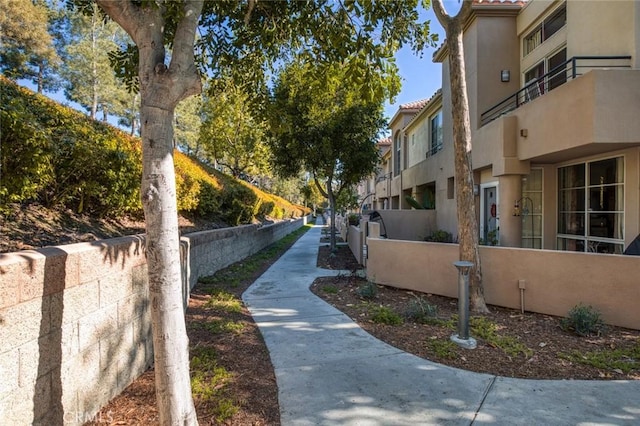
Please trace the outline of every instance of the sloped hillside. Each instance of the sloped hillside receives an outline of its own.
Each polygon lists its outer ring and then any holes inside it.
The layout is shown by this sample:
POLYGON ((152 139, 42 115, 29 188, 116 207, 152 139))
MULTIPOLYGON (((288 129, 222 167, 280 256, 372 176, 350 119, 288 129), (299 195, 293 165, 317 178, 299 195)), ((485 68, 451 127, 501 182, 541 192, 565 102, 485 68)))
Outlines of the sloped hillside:
MULTIPOLYGON (((58 104, 0 77, 0 203, 1 251, 44 246, 60 242, 85 241, 141 232, 143 227, 139 188, 141 176, 141 141, 105 123, 94 121, 72 109, 58 104)), ((183 232, 249 223, 259 220, 298 217, 306 213, 304 209, 206 166, 177 151, 175 157, 178 204, 183 232)))

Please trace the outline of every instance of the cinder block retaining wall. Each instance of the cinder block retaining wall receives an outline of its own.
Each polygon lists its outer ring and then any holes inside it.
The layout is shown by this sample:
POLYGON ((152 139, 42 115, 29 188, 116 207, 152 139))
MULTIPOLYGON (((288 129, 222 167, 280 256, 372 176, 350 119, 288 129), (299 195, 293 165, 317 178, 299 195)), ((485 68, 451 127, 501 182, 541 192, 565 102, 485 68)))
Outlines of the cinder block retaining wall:
MULTIPOLYGON (((92 418, 96 412, 150 366, 153 360, 150 316, 148 308, 147 275, 144 237, 134 236, 0 255, 0 424, 15 425, 79 425, 92 418)), ((198 277, 211 274, 266 247, 306 223, 306 218, 262 227, 251 225, 189 234, 182 238, 183 278, 185 293, 196 284, 198 277)), ((108 423, 118 419, 99 419, 108 423)))

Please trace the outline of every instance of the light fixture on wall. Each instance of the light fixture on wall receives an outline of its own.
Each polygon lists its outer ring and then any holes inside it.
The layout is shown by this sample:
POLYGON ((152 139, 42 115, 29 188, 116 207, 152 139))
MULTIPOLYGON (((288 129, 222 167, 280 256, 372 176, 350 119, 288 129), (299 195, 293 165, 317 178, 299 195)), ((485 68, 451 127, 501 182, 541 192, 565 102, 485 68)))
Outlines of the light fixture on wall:
POLYGON ((501 82, 509 82, 510 80, 510 70, 501 70, 500 74, 501 82))

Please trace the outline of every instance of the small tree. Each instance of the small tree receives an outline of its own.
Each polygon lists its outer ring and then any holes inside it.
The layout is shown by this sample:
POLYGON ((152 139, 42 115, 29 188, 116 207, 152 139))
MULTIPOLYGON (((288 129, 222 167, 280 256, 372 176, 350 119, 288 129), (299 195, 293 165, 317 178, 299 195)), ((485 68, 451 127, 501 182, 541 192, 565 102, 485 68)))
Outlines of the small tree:
POLYGON ((449 65, 452 103, 455 168, 455 183, 457 210, 459 249, 460 260, 470 261, 474 263, 470 276, 470 308, 476 312, 488 312, 484 297, 479 249, 479 234, 477 225, 473 192, 473 170, 471 162, 471 134, 468 99, 466 85, 463 43, 464 26, 471 13, 472 0, 464 0, 460 10, 456 16, 451 17, 446 13, 441 0, 434 0, 433 6, 435 14, 446 32, 446 45, 449 51, 449 65))
POLYGON ((268 149, 266 142, 266 123, 258 116, 254 101, 243 88, 226 79, 221 84, 221 88, 217 90, 211 90, 204 103, 202 113, 203 122, 200 130, 199 145, 208 157, 219 165, 227 168, 233 176, 240 177, 247 174, 256 175, 267 169, 268 149))
MULTIPOLYGON (((330 201, 332 227, 330 245, 333 251, 336 247, 334 227, 338 196, 375 171, 378 158, 377 140, 379 132, 387 124, 382 116, 381 99, 367 101, 363 99, 359 87, 346 78, 342 64, 325 66, 321 69, 308 65, 297 65, 290 67, 280 76, 274 90, 272 150, 276 169, 282 176, 294 176, 302 169, 309 170, 320 193, 330 201)), ((382 86, 386 83, 380 76, 378 82, 382 86)))

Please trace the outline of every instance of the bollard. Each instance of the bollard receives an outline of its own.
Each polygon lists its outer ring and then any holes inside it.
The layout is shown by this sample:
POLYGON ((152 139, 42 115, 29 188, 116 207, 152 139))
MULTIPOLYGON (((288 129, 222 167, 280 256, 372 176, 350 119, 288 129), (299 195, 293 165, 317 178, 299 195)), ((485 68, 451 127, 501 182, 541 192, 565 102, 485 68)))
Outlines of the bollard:
POLYGON ((468 261, 457 261, 453 263, 458 270, 458 333, 451 336, 452 341, 462 347, 468 349, 475 349, 477 345, 476 340, 469 336, 469 275, 470 271, 473 266, 473 263, 468 261))

